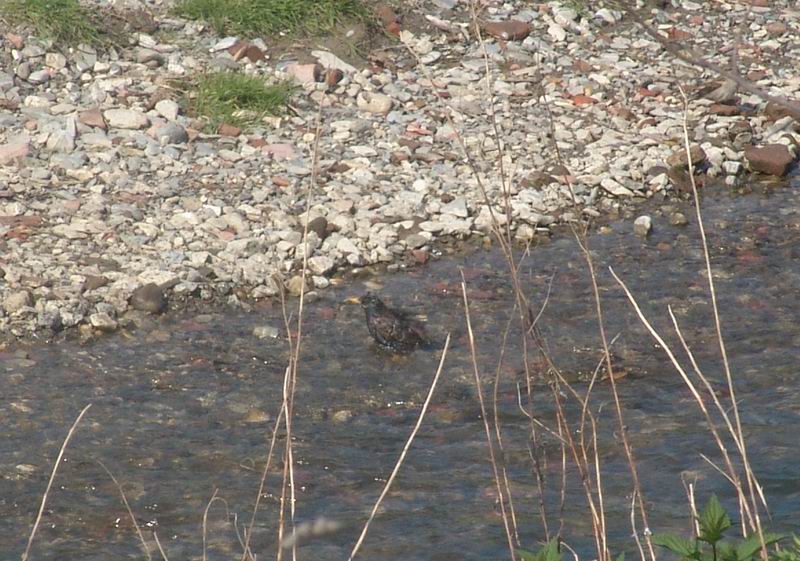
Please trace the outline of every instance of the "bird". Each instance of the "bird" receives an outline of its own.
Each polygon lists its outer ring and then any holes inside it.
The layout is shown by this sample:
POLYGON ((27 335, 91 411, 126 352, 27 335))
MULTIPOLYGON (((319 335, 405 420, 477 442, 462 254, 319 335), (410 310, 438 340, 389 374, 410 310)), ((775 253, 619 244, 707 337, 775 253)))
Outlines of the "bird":
POLYGON ((379 346, 394 352, 407 353, 412 351, 419 347, 427 346, 430 342, 422 327, 412 320, 406 312, 393 309, 385 305, 382 300, 373 294, 368 293, 360 298, 360 304, 365 311, 367 327, 370 334, 379 346))

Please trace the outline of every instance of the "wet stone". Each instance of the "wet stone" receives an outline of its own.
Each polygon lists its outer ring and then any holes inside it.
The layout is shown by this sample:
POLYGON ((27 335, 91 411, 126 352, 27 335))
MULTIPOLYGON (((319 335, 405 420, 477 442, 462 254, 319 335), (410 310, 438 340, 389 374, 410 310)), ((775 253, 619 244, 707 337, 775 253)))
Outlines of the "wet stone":
POLYGON ((98 312, 89 316, 89 321, 92 326, 102 331, 110 332, 116 330, 118 326, 117 322, 106 312, 98 312))
POLYGON ((771 144, 761 147, 750 146, 745 148, 745 156, 751 169, 760 172, 776 176, 783 176, 787 174, 789 169, 796 159, 787 146, 780 144, 771 144))
POLYGON ((161 286, 154 283, 148 283, 136 289, 132 294, 130 298, 130 304, 136 310, 148 312, 154 314, 159 314, 166 310, 167 302, 165 293, 161 286))
POLYGON ((261 325, 253 328, 253 336, 259 339, 276 339, 279 335, 279 331, 276 327, 269 325, 261 325))
POLYGON ((652 220, 650 216, 644 215, 637 218, 634 222, 633 228, 636 235, 641 237, 645 237, 649 235, 652 229, 652 220))

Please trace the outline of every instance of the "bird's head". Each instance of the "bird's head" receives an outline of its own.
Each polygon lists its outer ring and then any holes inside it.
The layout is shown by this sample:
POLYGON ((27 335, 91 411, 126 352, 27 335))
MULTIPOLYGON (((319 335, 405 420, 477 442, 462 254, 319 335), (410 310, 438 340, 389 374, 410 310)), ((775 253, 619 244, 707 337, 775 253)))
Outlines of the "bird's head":
POLYGON ((376 296, 368 292, 360 298, 360 303, 363 309, 371 311, 379 311, 385 307, 382 301, 376 296))

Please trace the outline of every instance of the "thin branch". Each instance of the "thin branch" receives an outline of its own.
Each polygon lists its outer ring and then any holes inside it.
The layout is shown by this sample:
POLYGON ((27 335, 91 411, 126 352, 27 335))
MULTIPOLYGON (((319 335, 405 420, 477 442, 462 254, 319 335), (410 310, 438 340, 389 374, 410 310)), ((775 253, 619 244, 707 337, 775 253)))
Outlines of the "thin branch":
POLYGON ((81 411, 72 425, 61 447, 58 455, 56 459, 45 491, 43 495, 39 510, 31 532, 24 552, 21 557, 21 561, 27 561, 33 542, 36 533, 42 518, 48 496, 65 451, 77 427, 84 415, 92 405, 88 403, 81 411))
POLYGON ((363 543, 371 523, 375 517, 378 510, 382 502, 389 491, 421 426, 432 398, 442 371, 449 347, 450 343, 450 334, 448 333, 437 370, 432 382, 416 423, 392 471, 363 528, 361 533, 348 558, 348 561, 352 561, 355 557, 363 543))
POLYGON ((128 513, 130 519, 137 533, 146 557, 150 561, 152 558, 149 549, 149 547, 144 537, 140 527, 125 495, 123 488, 109 469, 101 461, 97 460, 97 462, 109 476, 117 488, 119 492, 124 505, 128 513))

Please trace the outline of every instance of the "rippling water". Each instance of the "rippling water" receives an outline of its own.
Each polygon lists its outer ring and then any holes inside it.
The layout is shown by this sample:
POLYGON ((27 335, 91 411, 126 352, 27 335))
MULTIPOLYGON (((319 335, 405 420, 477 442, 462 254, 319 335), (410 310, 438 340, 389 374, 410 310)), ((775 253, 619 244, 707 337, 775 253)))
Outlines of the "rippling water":
MULTIPOLYGON (((171 559, 201 558, 203 510, 215 490, 241 522, 249 518, 280 396, 288 349, 280 308, 266 304, 250 314, 218 309, 153 320, 151 328, 116 334, 85 345, 69 341, 6 352, 0 357, 5 395, 0 408, 0 559, 17 559, 22 552, 59 446, 80 408, 92 404, 60 467, 33 550, 37 560, 144 558, 117 489, 98 463, 103 462, 120 481, 147 537, 154 528, 171 559), (266 325, 279 328, 279 338, 259 340, 252 329, 266 325)), ((356 278, 308 305, 294 423, 298 521, 325 517, 342 523, 339 531, 301 544, 300 559, 345 559, 412 428, 436 368, 440 349, 422 350, 406 357, 392 357, 370 344, 360 308, 344 301, 371 288, 393 304, 427 316, 429 331, 441 341, 451 331, 454 339, 430 413, 364 545, 364 560, 481 560, 507 557, 466 339, 458 270, 467 276, 485 392, 496 370, 503 333, 512 313, 512 296, 500 253, 491 249, 460 254, 402 274, 356 278)), ((650 206, 656 229, 646 241, 631 235, 631 219, 614 223, 591 237, 613 350, 630 374, 618 383, 654 531, 683 531, 689 525, 682 479, 696 481, 700 502, 714 491, 733 509, 731 489, 699 455, 718 456, 693 401, 661 350, 656 348, 607 272, 610 265, 626 280, 645 312, 673 344, 666 307, 671 304, 704 370, 718 382, 722 377, 704 280, 704 267, 691 207, 674 206, 691 218, 689 227, 671 227, 663 208, 650 206)), ((775 188, 742 195, 708 192, 704 205, 725 333, 753 463, 771 503, 774 525, 780 530, 792 530, 800 516, 800 453, 797 446, 799 377, 800 198, 795 188, 775 188)), ((580 381, 601 358, 589 281, 574 240, 566 234, 534 249, 521 265, 523 282, 534 303, 542 303, 553 278, 549 302, 541 320, 542 332, 555 360, 568 377, 580 381)), ((543 536, 538 511, 539 498, 528 453, 528 425, 516 402, 521 362, 517 334, 512 327, 498 390, 498 410, 523 544, 532 549, 543 536)), ((634 552, 628 523, 630 487, 627 468, 616 440, 612 404, 605 384, 594 389, 593 408, 600 421, 600 451, 610 532, 615 551, 634 552)), ((591 555, 590 525, 575 470, 570 467, 563 535, 580 552, 591 555)), ((251 545, 263 560, 274 555, 281 466, 270 475, 251 545)), ((215 502, 208 515, 208 559, 234 559, 242 555, 222 502, 215 502)), ((557 528, 560 449, 554 438, 542 434, 547 507, 551 526, 557 528)), ((553 425, 552 397, 542 384, 534 393, 537 417, 546 424, 553 425)))

